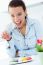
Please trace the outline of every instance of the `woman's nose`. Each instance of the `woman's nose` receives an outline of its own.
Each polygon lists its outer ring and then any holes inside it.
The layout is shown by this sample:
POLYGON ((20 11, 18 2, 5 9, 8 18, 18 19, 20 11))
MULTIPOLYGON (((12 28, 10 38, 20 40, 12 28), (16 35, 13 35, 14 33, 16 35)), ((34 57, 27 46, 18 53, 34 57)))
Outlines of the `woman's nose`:
POLYGON ((15 22, 18 22, 18 17, 16 17, 14 18, 15 22))

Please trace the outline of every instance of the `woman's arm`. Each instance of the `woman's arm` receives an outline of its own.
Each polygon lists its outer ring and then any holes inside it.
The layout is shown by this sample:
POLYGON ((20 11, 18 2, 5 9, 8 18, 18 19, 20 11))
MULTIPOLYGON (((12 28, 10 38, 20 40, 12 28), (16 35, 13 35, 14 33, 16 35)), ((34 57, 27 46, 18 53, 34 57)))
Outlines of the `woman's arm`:
POLYGON ((4 32, 2 34, 2 38, 6 40, 7 41, 6 46, 6 50, 9 56, 11 57, 15 57, 16 55, 16 49, 14 45, 15 45, 14 39, 12 37, 12 33, 11 35, 12 29, 11 25, 9 26, 8 26, 4 32))

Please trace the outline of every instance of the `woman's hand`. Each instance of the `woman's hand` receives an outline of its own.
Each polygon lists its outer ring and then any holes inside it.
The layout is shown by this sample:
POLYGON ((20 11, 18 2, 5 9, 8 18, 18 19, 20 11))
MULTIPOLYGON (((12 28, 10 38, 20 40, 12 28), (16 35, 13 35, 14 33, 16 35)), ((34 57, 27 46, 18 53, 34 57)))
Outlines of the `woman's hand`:
POLYGON ((11 40, 12 37, 6 32, 3 32, 2 37, 2 38, 7 40, 7 41, 11 40))

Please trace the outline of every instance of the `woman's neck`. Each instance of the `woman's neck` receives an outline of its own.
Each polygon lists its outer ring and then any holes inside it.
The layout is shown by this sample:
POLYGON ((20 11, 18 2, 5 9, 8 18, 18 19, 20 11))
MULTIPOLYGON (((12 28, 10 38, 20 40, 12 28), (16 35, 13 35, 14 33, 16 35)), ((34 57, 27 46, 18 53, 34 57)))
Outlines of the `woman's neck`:
POLYGON ((25 35, 26 27, 26 23, 20 30, 21 34, 24 35, 25 35))

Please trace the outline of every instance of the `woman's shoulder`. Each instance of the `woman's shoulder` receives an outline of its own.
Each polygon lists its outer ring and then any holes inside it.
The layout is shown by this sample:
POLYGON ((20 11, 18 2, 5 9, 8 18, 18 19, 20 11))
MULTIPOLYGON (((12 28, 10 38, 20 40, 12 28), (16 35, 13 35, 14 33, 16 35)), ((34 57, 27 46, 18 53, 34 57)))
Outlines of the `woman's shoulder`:
POLYGON ((29 26, 33 26, 31 25, 35 26, 33 25, 39 25, 40 24, 39 21, 30 17, 28 17, 27 20, 29 26))

